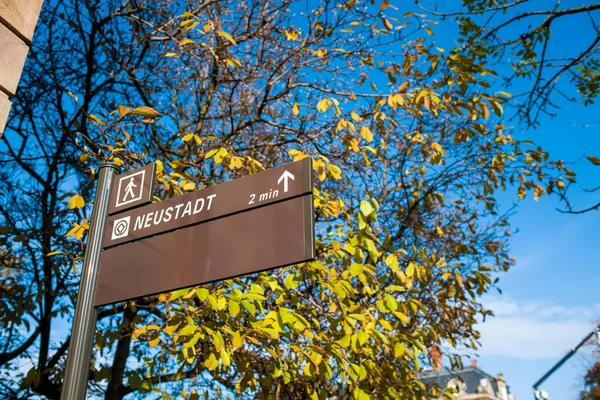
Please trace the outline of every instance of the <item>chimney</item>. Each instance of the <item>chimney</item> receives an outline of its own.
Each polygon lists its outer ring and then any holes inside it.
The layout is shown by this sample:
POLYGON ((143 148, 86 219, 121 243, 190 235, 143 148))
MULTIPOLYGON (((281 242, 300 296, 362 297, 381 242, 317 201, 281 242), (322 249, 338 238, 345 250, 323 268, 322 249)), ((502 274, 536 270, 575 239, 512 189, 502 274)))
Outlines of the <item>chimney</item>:
POLYGON ((475 368, 479 367, 478 366, 478 361, 474 359, 472 360, 471 361, 471 366, 475 368))
POLYGON ((438 347, 434 345, 431 345, 429 349, 430 353, 430 360, 432 368, 435 371, 440 370, 442 367, 442 356, 440 352, 438 347))
POLYGON ((499 373, 497 376, 498 396, 501 400, 509 400, 508 388, 505 382, 503 374, 499 373))

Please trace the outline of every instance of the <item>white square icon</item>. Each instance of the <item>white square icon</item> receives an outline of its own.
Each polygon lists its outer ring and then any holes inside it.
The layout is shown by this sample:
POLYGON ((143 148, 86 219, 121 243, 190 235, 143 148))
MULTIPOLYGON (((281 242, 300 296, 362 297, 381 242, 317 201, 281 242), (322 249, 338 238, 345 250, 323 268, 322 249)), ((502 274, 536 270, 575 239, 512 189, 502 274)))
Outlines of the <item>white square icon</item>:
POLYGON ((121 218, 114 221, 111 238, 111 240, 119 239, 128 236, 130 223, 130 216, 126 216, 128 217, 121 218))
POLYGON ((145 170, 142 170, 133 174, 120 178, 118 186, 116 205, 116 208, 142 199, 145 176, 145 170))

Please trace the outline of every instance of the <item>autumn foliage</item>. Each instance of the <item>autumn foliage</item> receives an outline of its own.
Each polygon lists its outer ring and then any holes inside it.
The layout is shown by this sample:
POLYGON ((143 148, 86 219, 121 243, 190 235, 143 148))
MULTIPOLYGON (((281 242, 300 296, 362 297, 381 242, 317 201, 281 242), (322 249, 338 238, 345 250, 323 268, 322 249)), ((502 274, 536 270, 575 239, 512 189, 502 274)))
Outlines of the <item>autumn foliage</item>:
POLYGON ((26 397, 35 393, 52 399, 59 396, 81 261, 94 194, 96 167, 109 160, 126 169, 157 161, 158 201, 306 157, 312 157, 316 182, 314 197, 318 258, 314 262, 110 306, 99 309, 95 354, 90 376, 90 392, 112 399, 150 396, 270 398, 422 398, 426 390, 417 375, 428 363, 428 348, 433 345, 447 349, 445 363, 458 366, 463 349, 479 347, 476 323, 492 313, 481 306, 480 297, 495 287, 499 276, 514 264, 508 253, 510 236, 509 215, 497 204, 497 192, 506 190, 516 198, 540 196, 562 186, 574 174, 531 143, 521 142, 502 121, 509 94, 501 89, 495 72, 485 61, 460 48, 441 48, 436 42, 436 23, 432 16, 390 6, 387 1, 361 4, 355 1, 290 2, 242 1, 64 1, 49 1, 42 15, 34 47, 0 152, 2 254, 11 254, 3 265, 0 306, 0 348, 1 394, 26 397))

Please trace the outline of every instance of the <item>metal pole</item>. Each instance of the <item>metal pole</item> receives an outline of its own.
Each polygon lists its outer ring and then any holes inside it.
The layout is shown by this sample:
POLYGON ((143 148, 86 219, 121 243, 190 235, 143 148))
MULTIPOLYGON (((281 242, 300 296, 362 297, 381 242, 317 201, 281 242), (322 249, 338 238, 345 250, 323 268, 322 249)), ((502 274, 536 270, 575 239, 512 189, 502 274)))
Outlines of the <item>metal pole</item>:
POLYGON ((102 163, 99 168, 98 184, 92 213, 79 290, 68 353, 68 357, 61 394, 61 400, 78 400, 85 399, 95 332, 97 312, 93 305, 96 288, 99 263, 103 236, 108 210, 113 177, 120 169, 113 163, 102 163))
MULTIPOLYGON (((571 357, 595 334, 599 334, 600 330, 600 324, 595 329, 590 332, 576 347, 572 349, 560 360, 546 373, 533 385, 534 398, 538 400, 537 391, 540 385, 547 379, 558 369, 571 357)), ((600 336, 599 339, 600 342, 600 336)))

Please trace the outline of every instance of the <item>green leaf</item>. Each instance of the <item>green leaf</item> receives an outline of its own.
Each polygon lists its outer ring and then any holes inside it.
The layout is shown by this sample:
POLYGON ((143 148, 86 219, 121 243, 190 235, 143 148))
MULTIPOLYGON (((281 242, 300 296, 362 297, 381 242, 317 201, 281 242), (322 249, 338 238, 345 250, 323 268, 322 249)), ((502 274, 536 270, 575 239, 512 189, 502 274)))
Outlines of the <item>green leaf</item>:
POLYGON ((241 302, 241 303, 244 308, 253 315, 255 315, 256 311, 256 307, 250 302, 245 300, 241 302))
POLYGON ((193 334, 197 331, 198 327, 194 325, 187 325, 180 331, 179 332, 179 336, 188 336, 193 334))
POLYGON ((188 288, 186 289, 182 289, 172 292, 170 299, 172 301, 173 301, 183 296, 189 292, 191 290, 188 288))
POLYGON ((209 292, 207 289, 203 288, 200 288, 196 290, 196 294, 198 298, 202 301, 204 301, 208 298, 209 294, 209 292))

